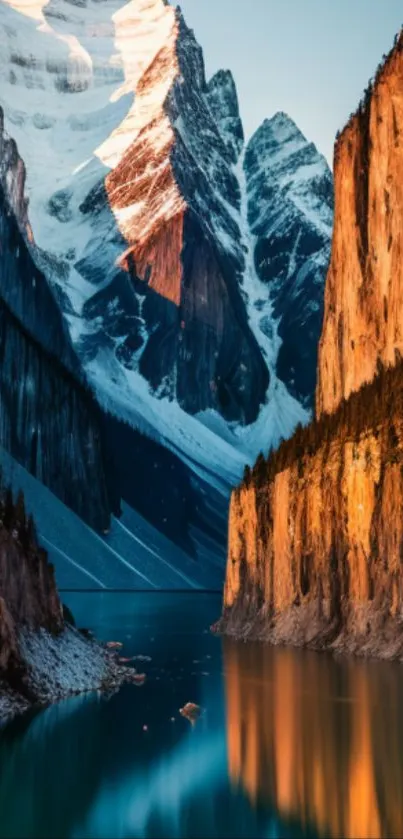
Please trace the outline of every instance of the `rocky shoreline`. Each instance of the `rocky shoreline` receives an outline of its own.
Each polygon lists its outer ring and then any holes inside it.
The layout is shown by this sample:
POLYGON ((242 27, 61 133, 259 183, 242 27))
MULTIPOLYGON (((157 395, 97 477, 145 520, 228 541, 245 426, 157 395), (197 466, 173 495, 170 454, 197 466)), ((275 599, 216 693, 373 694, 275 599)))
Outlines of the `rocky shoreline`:
POLYGON ((42 629, 35 632, 26 629, 20 632, 19 646, 25 667, 25 672, 18 689, 4 675, 0 680, 0 727, 8 722, 14 717, 36 707, 43 707, 71 696, 98 690, 105 692, 110 692, 120 688, 123 683, 139 683, 139 677, 134 668, 119 664, 117 653, 105 648, 94 639, 71 626, 66 626, 59 635, 54 635, 42 629))
POLYGON ((276 646, 284 646, 308 649, 319 652, 331 652, 337 655, 348 655, 364 658, 375 658, 386 661, 403 661, 403 620, 397 616, 392 617, 387 609, 375 604, 348 604, 342 620, 330 620, 326 617, 327 603, 312 602, 297 606, 292 606, 279 615, 270 617, 265 606, 248 618, 242 609, 227 610, 211 629, 213 633, 231 638, 240 642, 256 642, 276 646))

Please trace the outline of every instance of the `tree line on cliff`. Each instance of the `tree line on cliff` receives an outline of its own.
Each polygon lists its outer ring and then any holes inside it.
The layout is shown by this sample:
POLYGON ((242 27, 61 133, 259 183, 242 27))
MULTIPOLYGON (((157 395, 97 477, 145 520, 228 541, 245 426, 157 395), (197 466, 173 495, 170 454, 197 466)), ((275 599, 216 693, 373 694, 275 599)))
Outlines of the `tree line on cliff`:
POLYGON ((403 417, 403 359, 399 359, 396 366, 384 366, 379 362, 376 377, 369 383, 364 384, 359 390, 351 394, 348 399, 342 399, 336 411, 330 414, 325 413, 317 420, 304 427, 300 424, 291 438, 282 442, 278 449, 266 458, 261 452, 252 470, 248 465, 245 469, 242 485, 246 487, 253 485, 258 489, 274 479, 275 475, 298 463, 302 463, 304 457, 315 455, 323 445, 358 438, 370 430, 376 437, 378 427, 387 420, 389 424, 389 439, 391 448, 397 445, 397 436, 394 428, 393 417, 403 417))
POLYGON ((403 51, 403 25, 399 32, 395 36, 393 45, 389 52, 384 54, 382 60, 379 64, 373 77, 369 81, 367 87, 364 91, 362 98, 356 111, 351 112, 346 124, 343 129, 336 132, 335 145, 335 155, 337 158, 338 147, 340 139, 351 124, 354 118, 361 116, 369 109, 371 98, 379 82, 383 72, 395 53, 403 51))
POLYGON ((27 515, 26 511, 24 493, 20 488, 15 499, 10 486, 3 483, 2 473, 0 467, 0 531, 2 528, 18 540, 25 552, 34 551, 38 550, 38 541, 35 523, 32 514, 27 515))

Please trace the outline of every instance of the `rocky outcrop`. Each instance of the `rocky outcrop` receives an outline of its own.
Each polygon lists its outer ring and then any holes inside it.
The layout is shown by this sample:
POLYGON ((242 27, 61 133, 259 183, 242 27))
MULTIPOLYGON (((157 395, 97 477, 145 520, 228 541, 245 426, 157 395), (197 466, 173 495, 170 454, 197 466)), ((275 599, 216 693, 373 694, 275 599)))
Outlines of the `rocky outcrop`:
POLYGON ((382 268, 383 260, 397 260, 403 205, 399 191, 399 134, 382 127, 398 106, 396 80, 401 79, 403 41, 401 37, 379 72, 373 89, 336 144, 336 225, 326 295, 326 308, 320 352, 317 394, 318 420, 294 435, 267 463, 262 456, 232 498, 224 615, 221 625, 228 633, 265 638, 273 642, 333 648, 388 657, 403 658, 403 610, 401 568, 403 533, 401 524, 403 441, 402 413, 403 364, 391 365, 400 354, 399 326, 402 304, 399 295, 399 269, 382 268), (393 198, 392 216, 377 204, 381 182, 393 198))
POLYGON ((2 487, 0 502, 0 679, 5 679, 12 688, 23 692, 26 674, 19 641, 19 637, 22 627, 32 631, 37 631, 41 628, 51 633, 59 633, 63 627, 63 617, 54 579, 53 567, 48 564, 46 552, 38 547, 33 522, 25 517, 23 499, 21 495, 15 505, 9 490, 6 493, 2 487))
POLYGON ((69 366, 78 368, 78 363, 66 334, 62 343, 63 330, 56 331, 57 339, 51 351, 53 329, 47 330, 44 325, 47 320, 55 327, 60 323, 60 312, 44 278, 34 266, 14 220, 9 211, 0 190, 0 223, 2 250, 0 271, 0 445, 84 519, 98 530, 108 529, 110 513, 103 458, 99 410, 87 386, 68 369, 59 358, 71 362, 69 366), (28 330, 38 334, 43 325, 44 345, 28 330), (23 312, 26 317, 28 329, 19 319, 23 312))
POLYGON ((403 163, 403 35, 399 36, 395 46, 370 85, 357 113, 353 115, 335 145, 335 216, 331 263, 326 285, 324 326, 319 348, 317 414, 334 410, 340 401, 375 375, 378 362, 393 364, 397 354, 403 353, 403 337, 401 319, 403 303, 402 223, 403 201, 402 189, 403 163))
POLYGON ((115 655, 102 648, 86 633, 76 630, 69 621, 74 622, 68 609, 62 607, 56 587, 53 566, 49 563, 46 552, 39 546, 32 517, 27 518, 22 492, 14 500, 10 489, 0 487, 0 726, 6 718, 25 710, 32 704, 55 701, 69 695, 102 688, 117 687, 124 681, 135 680, 135 671, 120 666, 115 655))

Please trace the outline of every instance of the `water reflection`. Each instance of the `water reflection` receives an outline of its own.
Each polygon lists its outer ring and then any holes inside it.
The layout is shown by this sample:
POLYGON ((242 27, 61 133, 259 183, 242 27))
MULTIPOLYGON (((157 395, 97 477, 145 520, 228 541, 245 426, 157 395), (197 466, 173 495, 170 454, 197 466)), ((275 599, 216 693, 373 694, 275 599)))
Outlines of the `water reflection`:
POLYGON ((104 640, 123 639, 125 655, 142 654, 149 679, 141 689, 128 685, 108 700, 97 694, 73 699, 13 722, 0 732, 0 839, 138 839, 259 839, 295 837, 403 837, 403 668, 386 664, 337 661, 328 656, 222 642, 207 629, 219 612, 221 599, 196 595, 77 595, 67 601, 80 623, 92 616, 90 627, 104 640), (198 716, 194 727, 181 709, 198 716))
POLYGON ((309 836, 312 829, 320 835, 355 839, 403 836, 403 675, 399 666, 352 661, 336 661, 331 657, 285 650, 271 650, 258 645, 238 645, 224 642, 229 773, 233 788, 245 790, 252 805, 273 807, 281 820, 288 823, 295 820, 309 836))

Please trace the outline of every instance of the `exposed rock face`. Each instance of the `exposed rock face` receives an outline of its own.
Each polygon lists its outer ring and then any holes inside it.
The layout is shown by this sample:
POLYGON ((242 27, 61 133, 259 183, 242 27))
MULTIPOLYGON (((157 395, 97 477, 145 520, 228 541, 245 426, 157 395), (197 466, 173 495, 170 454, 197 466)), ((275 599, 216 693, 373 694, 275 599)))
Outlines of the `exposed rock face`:
POLYGON ((285 113, 278 113, 270 120, 266 120, 247 145, 244 163, 250 228, 255 240, 254 258, 259 278, 265 283, 273 308, 272 313, 278 321, 278 335, 281 341, 276 364, 276 371, 279 378, 285 382, 290 392, 305 405, 312 407, 316 380, 317 349, 323 318, 324 278, 329 262, 333 217, 333 188, 332 175, 326 161, 313 144, 309 143, 290 118, 285 113))
POLYGON ((347 649, 351 651, 399 658, 403 656, 401 553, 403 549, 403 528, 400 512, 403 495, 403 447, 402 400, 403 368, 402 364, 385 372, 343 404, 337 413, 307 428, 282 447, 267 464, 262 458, 244 484, 232 496, 230 516, 228 561, 225 594, 224 626, 229 633, 256 636, 278 643, 347 649))
POLYGON ((124 681, 134 681, 134 671, 120 666, 115 656, 99 646, 93 639, 75 629, 70 622, 75 623, 70 612, 61 605, 55 583, 53 566, 49 564, 46 552, 38 546, 33 520, 26 517, 23 496, 21 492, 14 501, 11 490, 0 489, 0 725, 7 718, 25 710, 34 703, 46 703, 89 690, 117 687, 124 681))
POLYGON ((22 678, 24 667, 19 642, 19 634, 22 627, 35 631, 42 628, 52 633, 60 632, 63 627, 63 615, 54 580, 53 567, 48 564, 46 552, 39 548, 32 538, 27 525, 21 526, 4 505, 4 493, 2 489, 0 540, 0 678, 7 678, 12 687, 21 688, 17 683, 22 678), (6 527, 4 520, 7 515, 9 520, 6 527))
POLYGON ((233 162, 236 163, 243 148, 244 140, 244 132, 239 110, 238 97, 234 80, 230 71, 220 70, 208 81, 206 97, 209 107, 212 112, 219 127, 222 136, 232 156, 233 162))
POLYGON ((403 353, 403 337, 401 315, 403 303, 402 224, 403 195, 402 190, 403 160, 403 40, 402 36, 378 73, 373 87, 369 88, 359 111, 353 116, 338 140, 335 149, 335 221, 331 263, 326 285, 324 326, 319 351, 317 413, 334 411, 342 398, 346 398, 364 382, 373 379, 379 359, 386 364, 394 364, 396 353, 403 353))
POLYGON ((400 188, 398 131, 393 132, 393 111, 398 109, 397 87, 401 83, 402 41, 401 37, 377 77, 375 91, 346 129, 336 147, 338 174, 336 178, 336 226, 326 296, 326 310, 320 353, 317 399, 319 419, 281 446, 267 464, 262 457, 232 498, 223 626, 229 633, 266 638, 274 642, 348 649, 352 651, 401 658, 403 649, 401 558, 403 535, 401 523, 403 438, 402 420, 403 365, 386 368, 400 351, 400 270, 397 266, 403 206, 400 188), (391 218, 383 195, 383 210, 378 203, 381 182, 393 198, 391 218), (376 269, 377 259, 388 268, 376 269), (372 382, 357 388, 369 378, 372 382))
POLYGON ((35 265, 3 191, 7 189, 13 208, 20 207, 20 219, 27 208, 23 193, 25 175, 23 166, 13 143, 0 134, 0 175, 4 182, 0 189, 0 230, 1 248, 0 273, 0 442, 16 459, 91 525, 101 530, 108 529, 110 512, 103 462, 99 410, 85 383, 78 359, 73 349, 61 312, 44 276, 35 265))

